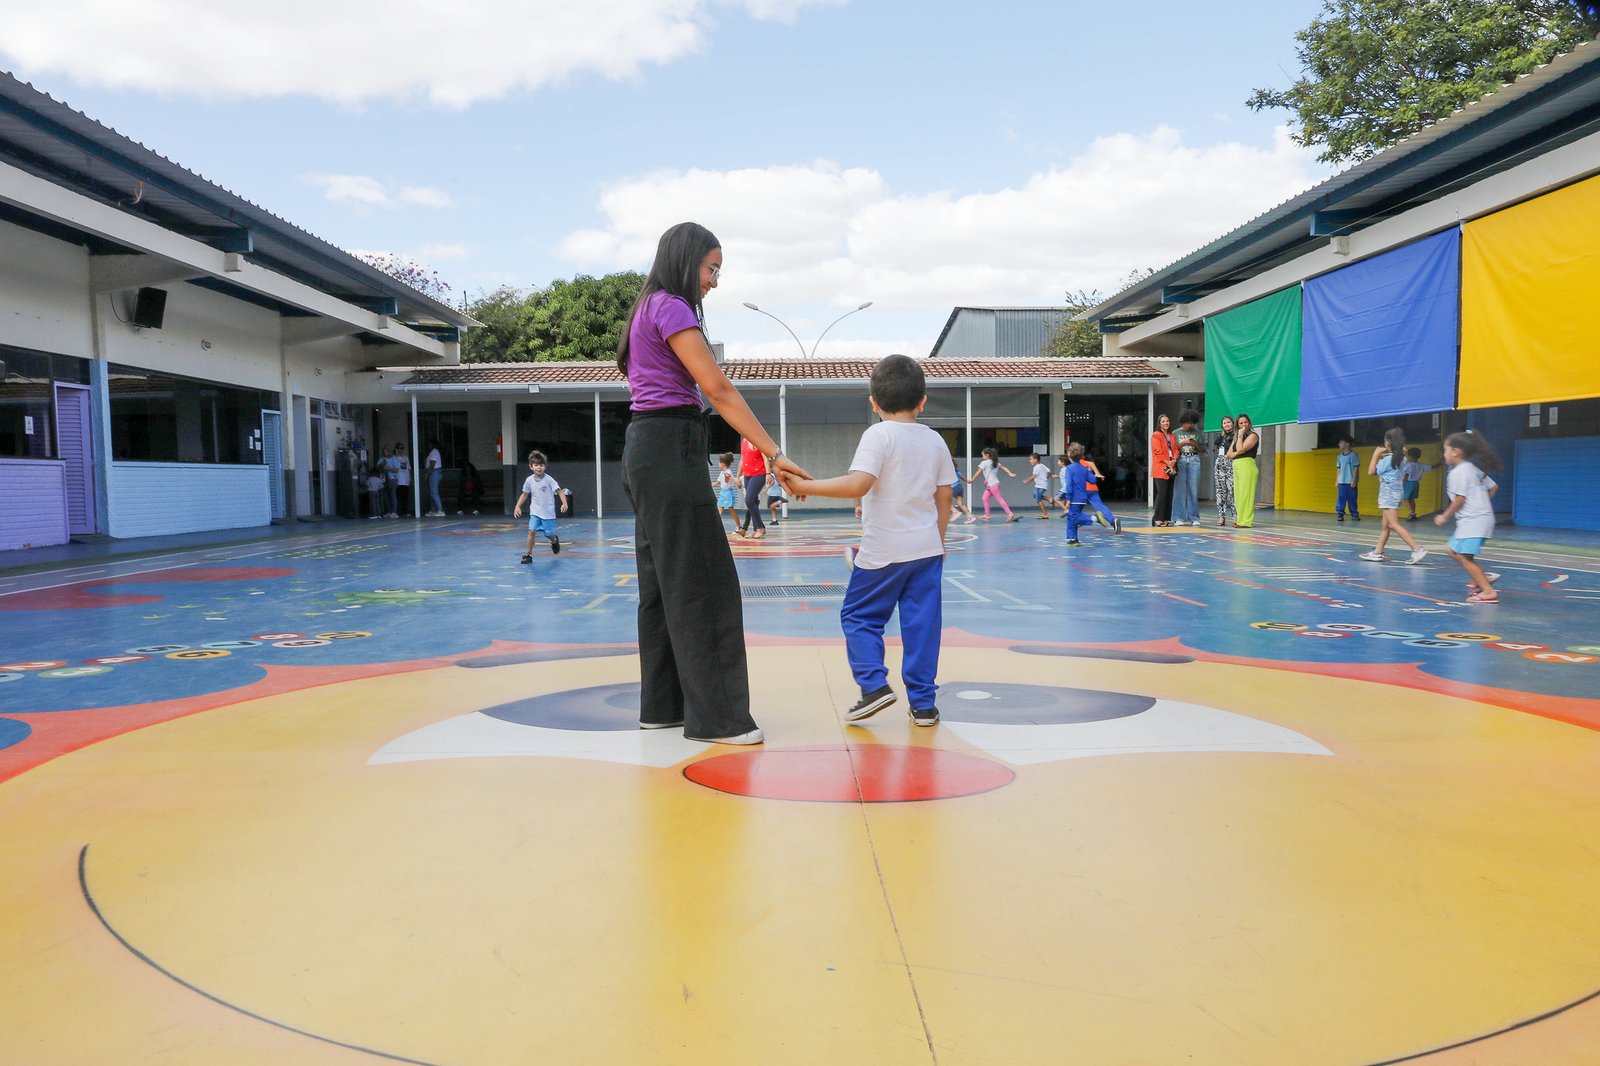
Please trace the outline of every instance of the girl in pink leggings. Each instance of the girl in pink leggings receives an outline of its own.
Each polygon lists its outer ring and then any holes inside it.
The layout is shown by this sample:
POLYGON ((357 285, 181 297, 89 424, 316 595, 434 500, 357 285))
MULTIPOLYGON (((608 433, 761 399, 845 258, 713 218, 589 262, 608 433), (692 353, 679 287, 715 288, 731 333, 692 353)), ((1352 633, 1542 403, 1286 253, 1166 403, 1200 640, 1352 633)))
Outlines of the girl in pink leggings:
POLYGON ((987 448, 983 450, 984 459, 979 463, 978 473, 985 480, 985 489, 982 500, 984 507, 983 519, 990 519, 990 500, 991 494, 1006 514, 1008 523, 1017 521, 1019 516, 1013 514, 1001 495, 999 483, 999 474, 1003 471, 1007 476, 1015 478, 1015 474, 1000 463, 997 450, 993 448, 987 448))

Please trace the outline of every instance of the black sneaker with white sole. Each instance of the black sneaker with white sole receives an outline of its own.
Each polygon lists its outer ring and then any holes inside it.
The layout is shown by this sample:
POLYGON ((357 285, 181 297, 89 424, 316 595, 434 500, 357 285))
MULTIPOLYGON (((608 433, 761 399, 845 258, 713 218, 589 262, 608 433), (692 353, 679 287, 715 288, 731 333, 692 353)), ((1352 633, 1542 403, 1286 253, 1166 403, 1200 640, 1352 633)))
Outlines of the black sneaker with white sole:
POLYGON ((937 725, 940 717, 937 707, 922 709, 913 708, 908 711, 914 725, 921 727, 927 727, 937 725))
POLYGON ((549 538, 551 549, 553 554, 559 554, 561 551, 561 545, 559 537, 552 534, 549 538))
POLYGON ((886 685, 870 693, 864 694, 858 702, 845 712, 843 716, 846 721, 858 721, 869 717, 895 702, 897 698, 891 687, 886 685))

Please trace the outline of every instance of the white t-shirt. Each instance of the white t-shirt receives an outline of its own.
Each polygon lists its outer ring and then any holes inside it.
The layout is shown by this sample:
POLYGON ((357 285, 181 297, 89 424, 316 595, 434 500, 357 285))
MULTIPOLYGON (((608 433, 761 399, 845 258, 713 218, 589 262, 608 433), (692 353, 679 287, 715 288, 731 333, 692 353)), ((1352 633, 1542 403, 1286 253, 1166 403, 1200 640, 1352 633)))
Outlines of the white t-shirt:
POLYGON ((521 491, 529 496, 528 512, 531 516, 552 520, 556 518, 555 499, 556 494, 561 491, 559 485, 553 477, 547 473, 541 477, 529 476, 525 481, 521 491))
POLYGON ((1465 497, 1465 502, 1455 516, 1455 535, 1459 537, 1490 538, 1495 530, 1495 518, 1489 488, 1496 484, 1489 476, 1470 462, 1464 460, 1451 468, 1447 476, 1446 488, 1450 503, 1457 497, 1465 497))
POLYGON ((1041 490, 1047 490, 1050 478, 1050 471, 1043 463, 1035 462, 1032 468, 1032 475, 1034 487, 1041 490))
POLYGON ((873 474, 877 481, 862 499, 863 538, 854 565, 864 569, 878 569, 893 563, 913 561, 943 554, 934 494, 937 486, 954 484, 956 477, 948 447, 937 432, 919 423, 884 420, 870 427, 863 435, 849 469, 873 474))
POLYGON ((987 487, 993 487, 999 485, 999 476, 998 463, 985 459, 979 463, 979 472, 983 477, 987 487))
POLYGON ((397 483, 401 486, 411 486, 410 462, 408 456, 398 455, 392 458, 397 474, 397 483))
POLYGON ((426 457, 425 467, 430 473, 438 470, 442 470, 442 459, 440 453, 437 449, 431 449, 426 457))

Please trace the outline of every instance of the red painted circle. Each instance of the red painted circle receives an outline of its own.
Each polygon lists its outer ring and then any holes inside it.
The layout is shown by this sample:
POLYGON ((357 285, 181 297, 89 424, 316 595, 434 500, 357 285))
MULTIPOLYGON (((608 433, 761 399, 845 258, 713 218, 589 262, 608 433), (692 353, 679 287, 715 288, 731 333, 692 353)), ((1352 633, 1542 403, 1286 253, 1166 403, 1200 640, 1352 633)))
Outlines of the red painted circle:
POLYGON ((932 748, 891 745, 869 745, 857 747, 803 748, 731 753, 695 762, 683 771, 688 780, 725 793, 758 798, 821 802, 903 802, 953 798, 991 791, 1012 782, 1016 774, 1007 766, 971 755, 932 748))

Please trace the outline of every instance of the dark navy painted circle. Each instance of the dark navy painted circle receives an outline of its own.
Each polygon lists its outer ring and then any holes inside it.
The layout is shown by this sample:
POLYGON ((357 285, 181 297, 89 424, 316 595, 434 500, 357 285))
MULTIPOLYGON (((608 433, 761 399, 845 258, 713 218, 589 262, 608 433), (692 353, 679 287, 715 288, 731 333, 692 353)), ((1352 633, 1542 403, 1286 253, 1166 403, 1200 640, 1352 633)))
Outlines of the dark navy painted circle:
POLYGON ((0 750, 12 746, 27 738, 31 733, 31 725, 21 721, 5 718, 0 718, 0 750))
POLYGON ((1051 686, 970 681, 944 683, 938 690, 938 703, 942 720, 971 723, 1017 725, 1051 725, 1096 722, 1132 716, 1150 709, 1157 701, 1151 697, 1113 692, 1051 686), (980 693, 987 694, 982 698, 972 698, 980 693))
POLYGON ((1192 656, 1128 649, 1108 649, 1081 647, 1066 647, 1054 645, 1012 645, 1009 650, 1020 654, 1113 660, 1154 664, 1187 664, 1195 661, 1192 656))
POLYGON ((544 728, 580 731, 619 731, 639 728, 640 683, 630 682, 550 693, 492 707, 480 712, 491 717, 514 724, 544 728))

